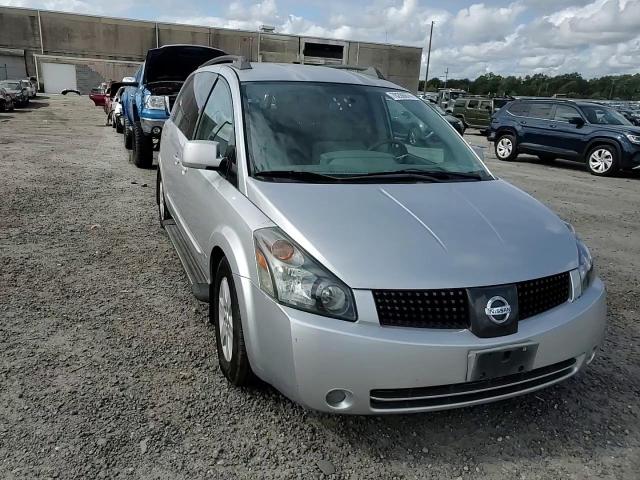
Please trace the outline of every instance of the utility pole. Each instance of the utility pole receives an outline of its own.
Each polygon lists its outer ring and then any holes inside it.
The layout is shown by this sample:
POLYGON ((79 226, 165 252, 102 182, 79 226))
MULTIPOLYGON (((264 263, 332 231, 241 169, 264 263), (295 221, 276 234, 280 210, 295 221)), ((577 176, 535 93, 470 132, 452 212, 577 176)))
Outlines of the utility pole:
POLYGON ((423 91, 426 95, 427 89, 428 76, 429 70, 430 60, 432 41, 433 29, 435 21, 432 21, 431 24, 429 41, 427 62, 425 75, 425 79, 423 91))
POLYGON ((449 71, 448 66, 445 71, 445 77, 444 88, 447 88, 448 75, 449 71))

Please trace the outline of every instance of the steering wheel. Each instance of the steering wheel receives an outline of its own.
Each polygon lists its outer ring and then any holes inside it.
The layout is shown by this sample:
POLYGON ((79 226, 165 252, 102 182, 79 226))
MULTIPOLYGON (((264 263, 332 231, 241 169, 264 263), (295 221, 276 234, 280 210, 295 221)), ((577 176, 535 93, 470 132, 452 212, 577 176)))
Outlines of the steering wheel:
POLYGON ((376 150, 380 147, 384 145, 394 145, 399 148, 397 154, 395 152, 394 154, 397 158, 408 154, 408 151, 404 143, 397 140, 391 139, 387 139, 378 142, 367 149, 370 151, 376 150))

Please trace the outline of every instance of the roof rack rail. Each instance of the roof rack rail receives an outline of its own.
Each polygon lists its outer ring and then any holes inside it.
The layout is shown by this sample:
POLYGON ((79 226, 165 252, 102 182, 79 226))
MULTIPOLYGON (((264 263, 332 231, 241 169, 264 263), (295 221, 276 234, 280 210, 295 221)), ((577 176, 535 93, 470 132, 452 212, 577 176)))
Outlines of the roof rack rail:
POLYGON ((382 73, 378 68, 371 66, 366 67, 362 66, 343 64, 339 64, 337 65, 324 65, 324 66, 332 68, 344 70, 351 71, 379 79, 386 80, 386 79, 382 73))
POLYGON ((199 66, 202 67, 220 64, 231 64, 232 67, 242 70, 252 69, 251 63, 243 56, 233 55, 224 55, 211 59, 199 66))

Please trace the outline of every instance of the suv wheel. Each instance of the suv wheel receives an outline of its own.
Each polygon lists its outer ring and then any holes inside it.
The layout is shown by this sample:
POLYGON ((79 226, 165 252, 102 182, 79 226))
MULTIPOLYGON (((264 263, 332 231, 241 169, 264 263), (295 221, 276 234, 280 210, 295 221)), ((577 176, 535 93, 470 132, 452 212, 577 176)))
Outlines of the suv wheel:
POLYGON ((598 176, 609 176, 615 174, 619 167, 618 168, 617 152, 612 146, 606 145, 599 145, 590 150, 587 156, 587 166, 591 174, 598 176))
POLYGON ((135 121, 133 125, 133 136, 132 143, 131 158, 134 164, 135 165, 140 168, 151 168, 153 161, 153 144, 152 137, 145 135, 143 130, 139 121, 135 121))
POLYGON ((514 160, 517 156, 516 141, 513 135, 506 134, 500 136, 496 139, 495 146, 495 154, 499 160, 508 161, 514 160))
POLYGON ((126 117, 123 117, 123 129, 124 145, 127 150, 131 150, 132 148, 132 136, 130 127, 128 121, 126 117))
POLYGON ((223 258, 216 269, 212 295, 209 300, 210 312, 210 318, 213 322, 215 330, 218 361, 221 370, 224 375, 233 385, 240 386, 249 384, 253 378, 253 373, 251 369, 245 345, 239 307, 232 274, 227 259, 223 258))

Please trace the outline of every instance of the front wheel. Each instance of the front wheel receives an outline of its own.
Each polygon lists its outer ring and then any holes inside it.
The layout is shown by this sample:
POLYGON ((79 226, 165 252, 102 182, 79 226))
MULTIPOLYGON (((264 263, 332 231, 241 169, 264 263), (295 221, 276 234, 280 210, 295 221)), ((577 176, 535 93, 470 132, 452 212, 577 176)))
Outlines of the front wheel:
POLYGON ((516 141, 514 135, 505 134, 500 136, 496 139, 495 146, 495 153, 498 159, 505 161, 510 161, 514 160, 517 156, 516 141))
POLYGON ((591 149, 587 155, 587 166, 590 173, 597 176, 610 176, 615 174, 619 168, 617 152, 615 148, 609 145, 600 145, 591 149))
POLYGON ((133 136, 132 143, 131 158, 134 164, 135 165, 140 168, 151 168, 153 161, 153 142, 152 137, 145 134, 139 121, 133 123, 133 136))
POLYGON ((123 133, 122 119, 121 117, 117 117, 115 123, 116 132, 120 134, 123 133))
POLYGON ((232 273, 228 261, 223 257, 216 269, 212 295, 210 295, 210 318, 214 325, 216 337, 216 345, 219 365, 222 372, 229 382, 236 386, 243 386, 252 382, 253 376, 245 344, 243 331, 237 296, 232 273))

